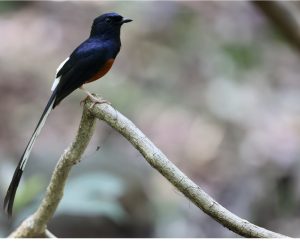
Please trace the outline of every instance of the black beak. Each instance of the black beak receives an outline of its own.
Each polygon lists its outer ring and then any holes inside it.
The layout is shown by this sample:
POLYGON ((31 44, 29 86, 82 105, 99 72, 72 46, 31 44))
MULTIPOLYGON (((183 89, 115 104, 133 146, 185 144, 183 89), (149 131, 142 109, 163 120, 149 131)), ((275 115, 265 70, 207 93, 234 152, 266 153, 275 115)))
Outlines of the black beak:
POLYGON ((132 21, 132 20, 127 18, 123 18, 121 22, 121 24, 128 23, 132 21))

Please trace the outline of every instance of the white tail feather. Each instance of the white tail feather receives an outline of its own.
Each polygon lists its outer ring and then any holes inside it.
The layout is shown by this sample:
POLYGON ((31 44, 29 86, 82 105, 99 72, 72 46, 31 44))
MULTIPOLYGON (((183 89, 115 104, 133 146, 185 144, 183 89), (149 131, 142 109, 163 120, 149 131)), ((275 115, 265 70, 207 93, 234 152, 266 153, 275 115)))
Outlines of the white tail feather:
POLYGON ((53 107, 53 105, 55 101, 55 98, 50 105, 41 121, 33 134, 28 144, 24 153, 24 155, 20 164, 20 166, 19 166, 22 171, 24 171, 24 169, 27 163, 27 161, 29 157, 31 151, 33 147, 35 141, 40 133, 43 126, 44 126, 45 122, 53 107))

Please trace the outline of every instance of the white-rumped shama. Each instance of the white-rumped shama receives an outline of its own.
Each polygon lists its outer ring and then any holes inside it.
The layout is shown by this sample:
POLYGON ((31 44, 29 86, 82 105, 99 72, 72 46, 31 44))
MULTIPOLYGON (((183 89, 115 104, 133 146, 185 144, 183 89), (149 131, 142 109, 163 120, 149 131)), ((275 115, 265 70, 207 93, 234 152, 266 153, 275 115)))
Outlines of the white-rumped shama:
POLYGON ((34 143, 42 128, 50 111, 56 107, 65 97, 78 88, 82 88, 94 101, 98 101, 91 96, 92 95, 81 87, 86 83, 94 81, 105 75, 110 69, 116 57, 120 50, 121 45, 120 36, 120 31, 122 24, 133 21, 130 19, 126 19, 116 13, 106 13, 94 19, 89 38, 79 45, 65 61, 58 67, 55 79, 52 88, 52 94, 32 135, 14 173, 13 177, 4 200, 4 209, 10 216, 12 212, 14 200, 19 183, 34 143))

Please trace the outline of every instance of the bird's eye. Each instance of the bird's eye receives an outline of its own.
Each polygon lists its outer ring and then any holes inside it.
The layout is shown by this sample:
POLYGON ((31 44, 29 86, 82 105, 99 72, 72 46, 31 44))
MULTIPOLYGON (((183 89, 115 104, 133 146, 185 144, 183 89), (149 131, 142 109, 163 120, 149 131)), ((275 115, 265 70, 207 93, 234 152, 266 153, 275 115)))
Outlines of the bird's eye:
POLYGON ((112 21, 112 19, 108 17, 106 18, 105 19, 106 24, 107 23, 111 23, 112 21))

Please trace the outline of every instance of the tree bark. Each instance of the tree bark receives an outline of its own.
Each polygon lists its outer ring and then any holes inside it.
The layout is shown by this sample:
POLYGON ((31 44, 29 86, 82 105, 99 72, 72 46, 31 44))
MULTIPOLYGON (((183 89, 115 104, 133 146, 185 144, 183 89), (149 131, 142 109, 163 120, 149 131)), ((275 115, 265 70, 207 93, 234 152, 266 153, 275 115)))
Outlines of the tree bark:
MULTIPOLYGON (((98 104, 94 105, 90 99, 86 99, 83 113, 78 132, 74 141, 61 157, 54 171, 45 196, 41 204, 35 213, 26 219, 10 236, 13 237, 39 237, 46 234, 47 224, 52 217, 63 195, 64 186, 72 166, 78 162, 89 142, 94 130, 95 120, 97 118, 104 121, 122 135, 142 154, 146 161, 188 198, 193 203, 203 211, 225 227, 241 236, 259 238, 279 238, 288 236, 273 232, 253 224, 244 219, 240 218, 223 207, 211 197, 181 171, 152 143, 133 123, 109 104, 98 104)), ((49 236, 52 233, 47 232, 49 236)))

